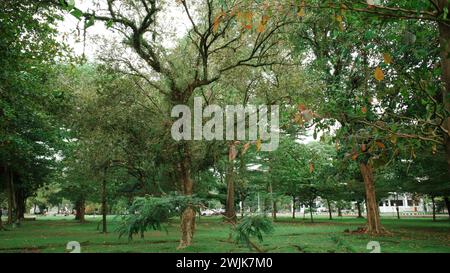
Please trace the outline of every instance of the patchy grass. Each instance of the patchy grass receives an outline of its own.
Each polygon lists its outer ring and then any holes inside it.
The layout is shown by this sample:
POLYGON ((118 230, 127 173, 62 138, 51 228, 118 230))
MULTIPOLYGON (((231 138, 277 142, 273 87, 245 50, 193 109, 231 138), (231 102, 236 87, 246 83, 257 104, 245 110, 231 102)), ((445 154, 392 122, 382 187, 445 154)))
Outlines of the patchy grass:
MULTIPOLYGON (((317 218, 313 224, 301 219, 279 218, 275 223, 275 232, 271 235, 265 237, 262 246, 270 252, 332 253, 371 252, 366 248, 369 241, 378 241, 381 246, 381 252, 433 252, 450 253, 450 221, 444 219, 434 222, 426 218, 404 218, 399 220, 392 218, 383 218, 383 224, 393 235, 372 237, 362 234, 347 234, 345 230, 354 230, 364 225, 365 219, 360 219, 343 217, 330 220, 323 218, 317 218)), ((36 221, 26 221, 18 228, 13 229, 7 226, 8 231, 0 231, 0 252, 67 252, 66 246, 69 241, 78 241, 81 245, 82 252, 178 252, 177 247, 179 238, 178 221, 174 220, 170 223, 166 231, 156 231, 146 232, 144 240, 138 237, 131 241, 126 238, 118 238, 118 234, 114 232, 118 222, 114 217, 108 217, 108 228, 110 232, 106 234, 102 234, 96 229, 101 217, 88 217, 85 224, 77 223, 71 216, 65 217, 48 217, 38 217, 36 221)), ((198 222, 194 245, 182 251, 185 252, 218 252, 225 253, 250 252, 248 248, 229 242, 230 227, 219 217, 202 217, 198 222)))

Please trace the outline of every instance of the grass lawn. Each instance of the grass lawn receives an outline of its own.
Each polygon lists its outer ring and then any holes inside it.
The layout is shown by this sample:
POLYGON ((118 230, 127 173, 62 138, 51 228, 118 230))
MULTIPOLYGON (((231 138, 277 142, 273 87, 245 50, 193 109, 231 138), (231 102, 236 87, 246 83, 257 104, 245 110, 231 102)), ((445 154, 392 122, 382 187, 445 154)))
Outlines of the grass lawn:
MULTIPOLYGON (((387 229, 393 233, 389 236, 371 237, 366 235, 344 233, 345 229, 354 230, 364 225, 365 220, 345 217, 331 220, 318 218, 315 223, 310 223, 301 219, 279 218, 275 224, 275 233, 264 237, 263 248, 271 252, 322 252, 371 252, 365 248, 369 241, 378 241, 381 246, 381 252, 437 252, 450 253, 450 221, 443 219, 433 223, 431 219, 410 218, 398 219, 385 217, 382 222, 387 229)), ((70 241, 78 241, 81 245, 81 252, 176 252, 179 237, 178 222, 174 220, 169 226, 167 231, 155 231, 147 232, 144 239, 137 237, 130 242, 125 238, 118 238, 118 234, 114 232, 117 222, 114 217, 108 217, 108 227, 111 232, 105 235, 98 232, 97 227, 100 217, 88 217, 86 224, 81 224, 73 220, 72 216, 64 217, 47 217, 38 217, 36 221, 26 221, 18 228, 7 227, 9 231, 0 231, 0 252, 66 252, 66 244, 70 241)), ((230 229, 219 217, 202 217, 198 223, 193 246, 182 251, 185 252, 250 252, 247 247, 234 244, 227 241, 230 229)))

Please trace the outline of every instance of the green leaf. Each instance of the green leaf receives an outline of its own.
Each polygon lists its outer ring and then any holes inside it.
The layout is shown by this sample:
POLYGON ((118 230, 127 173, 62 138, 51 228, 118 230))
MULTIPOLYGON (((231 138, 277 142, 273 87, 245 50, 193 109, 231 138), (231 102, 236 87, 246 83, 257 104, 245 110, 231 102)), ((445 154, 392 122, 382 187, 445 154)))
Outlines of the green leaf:
POLYGON ((80 10, 76 8, 75 8, 69 13, 78 19, 80 20, 83 15, 83 12, 80 10))
POLYGON ((87 21, 86 19, 85 25, 85 29, 86 29, 94 25, 95 21, 93 16, 91 16, 87 21))
POLYGON ((111 28, 113 24, 113 22, 114 21, 110 20, 106 22, 106 26, 107 28, 111 28))

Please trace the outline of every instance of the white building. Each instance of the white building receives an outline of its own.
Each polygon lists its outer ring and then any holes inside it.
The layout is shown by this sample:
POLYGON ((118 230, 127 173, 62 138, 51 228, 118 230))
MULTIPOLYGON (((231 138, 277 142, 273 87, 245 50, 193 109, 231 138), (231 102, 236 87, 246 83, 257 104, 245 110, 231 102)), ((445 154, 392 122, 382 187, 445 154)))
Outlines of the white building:
POLYGON ((396 209, 398 205, 399 212, 426 212, 431 210, 430 206, 424 202, 423 198, 413 198, 412 194, 407 193, 403 194, 399 194, 393 193, 387 198, 381 200, 379 205, 380 213, 396 213, 396 209))

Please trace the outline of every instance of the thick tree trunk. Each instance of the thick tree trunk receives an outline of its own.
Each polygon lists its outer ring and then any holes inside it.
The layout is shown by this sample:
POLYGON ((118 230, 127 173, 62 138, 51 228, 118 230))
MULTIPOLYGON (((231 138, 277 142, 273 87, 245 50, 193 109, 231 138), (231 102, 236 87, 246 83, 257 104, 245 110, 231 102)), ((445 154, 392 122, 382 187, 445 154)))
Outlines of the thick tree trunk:
POLYGON ((75 207, 76 211, 75 220, 80 221, 78 222, 84 223, 85 221, 85 202, 84 198, 79 198, 75 203, 75 207))
POLYGON ((357 218, 363 218, 362 213, 361 206, 361 202, 357 201, 356 203, 358 214, 357 218))
POLYGON ((25 212, 26 208, 26 199, 24 191, 24 189, 20 188, 15 191, 16 209, 16 221, 20 222, 20 221, 24 219, 25 212))
POLYGON ((445 204, 447 209, 447 212, 449 216, 449 221, 450 219, 450 202, 449 197, 444 197, 445 204))
POLYGON ((236 223, 235 199, 234 178, 234 161, 236 150, 235 144, 233 143, 229 145, 228 156, 227 170, 226 174, 227 192, 227 194, 225 216, 228 219, 226 220, 232 223, 236 223))
POLYGON ((342 210, 339 206, 338 209, 338 217, 342 217, 342 210))
POLYGON ((329 215, 329 220, 330 220, 334 219, 332 217, 332 212, 331 205, 329 199, 326 200, 327 203, 329 215))
POLYGON ((7 223, 12 225, 15 221, 16 212, 15 214, 16 206, 15 196, 14 187, 13 174, 11 170, 7 167, 5 167, 5 173, 8 201, 8 218, 7 223))
MULTIPOLYGON (((187 206, 184 210, 181 217, 181 236, 180 243, 177 249, 182 249, 187 247, 192 244, 193 238, 195 231, 196 226, 195 225, 196 213, 195 209, 191 206, 187 206)), ((191 161, 189 147, 185 143, 183 148, 184 156, 180 165, 181 182, 182 184, 183 192, 185 196, 191 196, 193 193, 193 182, 191 178, 191 161)))
POLYGON ((376 197, 375 186, 372 166, 366 163, 360 163, 360 171, 363 177, 365 185, 366 196, 367 216, 367 228, 366 232, 369 234, 374 234, 374 235, 386 233, 386 231, 381 224, 378 203, 376 197))
MULTIPOLYGON (((102 182, 101 194, 102 202, 101 206, 102 212, 102 233, 107 233, 107 220, 106 222, 107 214, 107 201, 106 182, 106 177, 103 177, 102 182)), ((106 171, 105 174, 106 176, 106 171)))

